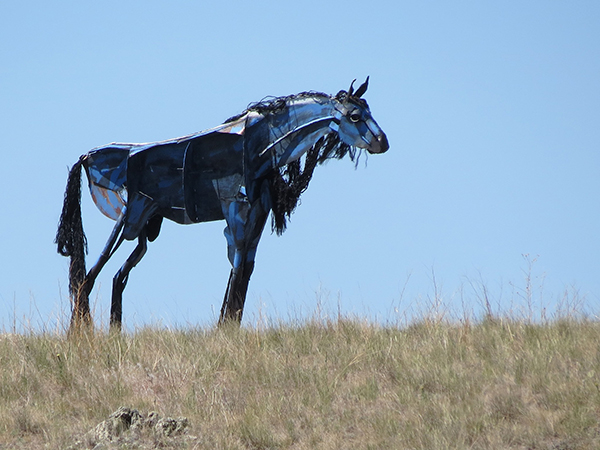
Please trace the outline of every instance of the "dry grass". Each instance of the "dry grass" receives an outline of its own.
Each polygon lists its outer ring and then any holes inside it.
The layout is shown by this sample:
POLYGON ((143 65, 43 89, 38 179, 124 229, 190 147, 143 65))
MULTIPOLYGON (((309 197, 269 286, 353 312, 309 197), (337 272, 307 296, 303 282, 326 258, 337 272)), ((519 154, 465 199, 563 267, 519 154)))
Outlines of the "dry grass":
POLYGON ((196 329, 174 330, 146 328, 122 336, 100 333, 71 340, 60 334, 0 334, 0 449, 88 448, 78 439, 122 405, 171 417, 186 416, 190 424, 187 436, 166 439, 146 434, 137 439, 100 444, 95 448, 347 449, 587 449, 600 448, 600 323, 587 320, 561 320, 540 324, 497 319, 449 324, 425 319, 404 327, 387 327, 355 320, 341 319, 275 326, 264 329, 196 329))

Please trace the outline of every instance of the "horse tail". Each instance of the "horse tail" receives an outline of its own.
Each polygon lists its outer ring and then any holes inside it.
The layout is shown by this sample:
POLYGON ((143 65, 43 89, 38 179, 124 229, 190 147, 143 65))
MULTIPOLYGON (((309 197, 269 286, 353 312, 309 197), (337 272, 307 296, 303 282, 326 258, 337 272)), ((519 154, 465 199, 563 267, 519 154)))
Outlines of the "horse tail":
POLYGON ((64 256, 70 257, 69 278, 69 292, 73 299, 77 298, 80 289, 85 279, 86 273, 85 255, 87 252, 87 240, 83 228, 81 209, 81 172, 82 164, 85 159, 85 154, 72 167, 69 174, 65 193, 63 207, 55 240, 58 253, 64 256))

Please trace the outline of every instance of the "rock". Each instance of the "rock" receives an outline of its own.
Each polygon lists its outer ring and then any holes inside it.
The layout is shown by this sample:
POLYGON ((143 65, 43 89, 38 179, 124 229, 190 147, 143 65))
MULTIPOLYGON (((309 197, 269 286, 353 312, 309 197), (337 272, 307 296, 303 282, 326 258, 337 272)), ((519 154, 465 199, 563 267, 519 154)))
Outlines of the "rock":
POLYGON ((167 418, 160 418, 154 427, 155 431, 162 434, 167 437, 178 435, 182 434, 188 426, 188 421, 186 417, 182 417, 175 419, 167 417, 167 418))
POLYGON ((178 418, 162 417, 156 412, 151 412, 146 416, 137 410, 121 406, 113 413, 109 417, 87 433, 81 441, 77 441, 70 449, 72 450, 84 448, 89 448, 98 450, 106 448, 109 443, 135 444, 143 441, 145 436, 153 439, 160 438, 172 438, 185 433, 189 423, 187 418, 183 417, 178 418))
POLYGON ((111 414, 108 419, 99 424, 90 432, 92 435, 92 439, 98 442, 107 441, 112 441, 121 436, 124 432, 129 430, 133 425, 134 429, 140 428, 140 426, 144 420, 142 416, 137 410, 124 407, 120 407, 119 409, 111 414))

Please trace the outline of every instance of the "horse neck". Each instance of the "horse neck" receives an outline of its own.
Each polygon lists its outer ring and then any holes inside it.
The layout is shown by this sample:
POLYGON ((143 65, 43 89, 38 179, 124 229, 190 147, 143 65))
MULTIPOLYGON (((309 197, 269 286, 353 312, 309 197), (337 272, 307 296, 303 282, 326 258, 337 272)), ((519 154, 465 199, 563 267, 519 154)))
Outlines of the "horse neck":
POLYGON ((335 99, 324 97, 310 97, 291 100, 284 109, 271 115, 270 120, 270 144, 264 149, 262 153, 270 152, 273 159, 273 165, 280 167, 301 158, 319 139, 338 129, 335 122, 339 120, 339 113, 334 106, 335 99))

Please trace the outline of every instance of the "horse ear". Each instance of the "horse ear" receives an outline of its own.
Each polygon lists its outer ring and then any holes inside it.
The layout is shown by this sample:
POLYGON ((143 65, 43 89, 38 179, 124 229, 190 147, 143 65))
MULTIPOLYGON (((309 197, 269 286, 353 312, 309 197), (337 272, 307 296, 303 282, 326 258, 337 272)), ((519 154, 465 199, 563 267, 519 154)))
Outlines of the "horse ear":
POLYGON ((354 95, 357 98, 359 98, 367 91, 369 79, 369 77, 368 75, 364 83, 359 87, 354 95))
POLYGON ((354 79, 351 84, 348 90, 348 96, 352 96, 354 91, 353 85, 356 80, 357 79, 354 79))

